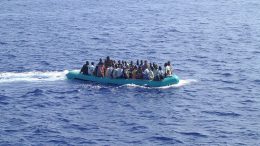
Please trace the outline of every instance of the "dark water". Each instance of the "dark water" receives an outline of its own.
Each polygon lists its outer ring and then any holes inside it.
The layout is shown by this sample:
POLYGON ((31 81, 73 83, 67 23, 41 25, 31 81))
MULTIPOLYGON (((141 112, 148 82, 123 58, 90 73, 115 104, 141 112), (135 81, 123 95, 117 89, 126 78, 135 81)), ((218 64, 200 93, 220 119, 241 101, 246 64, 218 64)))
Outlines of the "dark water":
POLYGON ((117 1, 85 0, 0 0, 0 145, 150 145, 260 145, 260 17, 260 1, 256 0, 191 0, 187 1, 179 0, 128 0, 117 1), (101 57, 108 56, 118 59, 130 60, 143 59, 163 63, 168 60, 173 62, 176 74, 182 79, 180 84, 175 86, 162 88, 147 88, 135 86, 121 86, 101 85, 78 81, 70 81, 65 79, 66 70, 80 68, 85 60, 96 61, 101 57))

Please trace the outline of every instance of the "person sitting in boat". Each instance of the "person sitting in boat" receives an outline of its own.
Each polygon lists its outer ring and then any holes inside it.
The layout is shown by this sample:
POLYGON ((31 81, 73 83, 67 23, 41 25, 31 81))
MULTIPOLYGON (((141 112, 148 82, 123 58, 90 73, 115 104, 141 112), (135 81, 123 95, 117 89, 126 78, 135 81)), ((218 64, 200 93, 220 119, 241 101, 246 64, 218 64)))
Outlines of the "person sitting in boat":
POLYGON ((147 68, 145 68, 143 74, 143 79, 148 80, 149 80, 149 69, 147 68))
POLYGON ((115 78, 123 78, 123 70, 122 65, 121 63, 118 67, 117 72, 117 77, 115 78))
POLYGON ((112 73, 113 69, 112 65, 110 66, 106 69, 106 74, 105 72, 106 76, 106 77, 111 78, 112 77, 112 73))
POLYGON ((164 73, 161 66, 159 66, 158 72, 159 80, 163 80, 164 78, 164 73))
POLYGON ((104 69, 105 67, 103 62, 101 58, 98 64, 97 75, 99 77, 104 77, 104 69))
POLYGON ((93 73, 94 76, 97 76, 98 69, 98 65, 96 65, 93 73))
POLYGON ((135 65, 132 70, 131 73, 131 77, 132 79, 136 79, 137 71, 137 65, 135 65))
POLYGON ((142 79, 143 78, 143 74, 141 66, 139 66, 136 72, 136 79, 142 79))
POLYGON ((89 75, 93 75, 93 73, 95 69, 94 62, 91 62, 91 64, 88 68, 88 73, 89 75))
POLYGON ((121 65, 121 61, 119 59, 117 64, 120 65, 121 65))
POLYGON ((84 64, 80 71, 80 73, 85 74, 83 75, 88 75, 88 69, 89 63, 90 62, 86 61, 86 64, 84 64))
POLYGON ((157 66, 153 64, 153 66, 151 68, 153 72, 154 76, 154 80, 157 81, 159 81, 159 76, 158 67, 157 66))
POLYGON ((130 75, 129 70, 129 65, 127 63, 126 65, 123 69, 123 78, 128 79, 130 78, 130 76, 129 73, 130 75))
POLYGON ((132 73, 134 69, 134 65, 132 60, 129 65, 129 78, 132 78, 132 73))
POLYGON ((149 66, 147 60, 145 60, 143 66, 142 64, 142 69, 144 72, 145 69, 149 69, 149 66))
POLYGON ((112 71, 111 76, 113 78, 117 78, 118 65, 116 64, 115 64, 112 71))
POLYGON ((154 69, 151 65, 151 69, 149 69, 148 68, 149 72, 148 76, 149 80, 154 80, 154 76, 153 69, 154 69))

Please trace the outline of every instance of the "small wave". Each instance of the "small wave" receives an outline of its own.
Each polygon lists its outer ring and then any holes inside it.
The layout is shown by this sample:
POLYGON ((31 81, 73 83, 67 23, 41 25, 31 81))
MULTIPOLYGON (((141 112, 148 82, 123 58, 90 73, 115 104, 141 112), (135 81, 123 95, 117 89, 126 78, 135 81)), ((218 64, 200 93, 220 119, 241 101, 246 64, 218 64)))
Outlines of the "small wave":
POLYGON ((226 116, 235 117, 242 116, 240 114, 233 112, 226 112, 212 111, 201 111, 204 113, 213 115, 222 116, 226 116))
POLYGON ((157 87, 150 87, 142 86, 134 84, 127 84, 119 86, 120 87, 125 87, 136 88, 140 88, 155 89, 164 89, 173 88, 177 88, 188 85, 194 83, 195 83, 198 81, 194 79, 186 79, 184 80, 180 80, 178 84, 174 84, 169 86, 157 87))
POLYGON ((0 83, 18 82, 28 82, 51 81, 63 80, 66 79, 66 74, 69 72, 66 70, 62 71, 49 71, 43 72, 39 71, 25 72, 4 72, 0 73, 0 83))
POLYGON ((198 137, 202 137, 207 138, 208 136, 198 132, 180 132, 180 134, 185 135, 198 137))
POLYGON ((180 140, 178 140, 174 138, 162 136, 155 136, 148 138, 152 141, 159 141, 170 144, 182 144, 184 143, 180 140))

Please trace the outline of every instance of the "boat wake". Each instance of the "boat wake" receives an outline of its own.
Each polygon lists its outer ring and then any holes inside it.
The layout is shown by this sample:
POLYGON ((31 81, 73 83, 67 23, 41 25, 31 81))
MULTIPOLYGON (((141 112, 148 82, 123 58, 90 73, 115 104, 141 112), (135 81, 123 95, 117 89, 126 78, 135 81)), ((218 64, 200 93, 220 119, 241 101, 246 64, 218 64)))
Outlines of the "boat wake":
POLYGON ((63 71, 49 71, 43 72, 39 71, 25 72, 0 72, 0 83, 21 82, 33 82, 50 81, 65 80, 66 78, 66 74, 69 72, 66 70, 63 71))
POLYGON ((156 89, 154 88, 161 89, 176 88, 182 87, 190 84, 195 83, 198 81, 194 79, 182 79, 184 80, 180 80, 178 84, 174 84, 169 86, 157 87, 149 87, 143 86, 132 84, 121 85, 120 87, 131 87, 135 88, 136 87, 141 88, 156 89))
MULTIPOLYGON (((64 80, 66 79, 66 75, 68 72, 68 70, 63 70, 65 71, 46 71, 44 72, 40 71, 22 72, 0 72, 0 83, 23 82, 36 82, 53 81, 64 80)), ((163 89, 172 88, 176 88, 191 84, 195 82, 197 82, 197 80, 193 79, 186 79, 184 80, 180 80, 178 84, 170 85, 171 86, 155 87, 149 87, 141 86, 133 84, 128 84, 119 86, 119 88, 122 87, 131 87, 136 88, 134 87, 142 88, 155 89, 153 88, 163 89)))

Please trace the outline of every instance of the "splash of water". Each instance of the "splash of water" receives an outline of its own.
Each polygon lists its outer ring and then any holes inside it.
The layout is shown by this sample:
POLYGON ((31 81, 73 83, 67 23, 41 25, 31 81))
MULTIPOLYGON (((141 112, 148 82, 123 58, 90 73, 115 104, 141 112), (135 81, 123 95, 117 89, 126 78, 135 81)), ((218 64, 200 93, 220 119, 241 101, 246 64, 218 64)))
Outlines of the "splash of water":
POLYGON ((191 84, 197 82, 197 80, 193 79, 183 79, 185 80, 180 80, 178 84, 174 84, 169 86, 157 87, 148 87, 132 84, 128 84, 120 86, 121 87, 131 87, 136 88, 136 87, 140 88, 144 88, 151 89, 149 88, 153 89, 156 88, 161 89, 176 88, 177 88, 191 84))
POLYGON ((35 82, 46 81, 50 81, 65 80, 66 78, 66 74, 69 72, 66 70, 62 71, 49 71, 43 72, 39 71, 25 72, 4 72, 0 73, 0 83, 18 82, 35 82))

